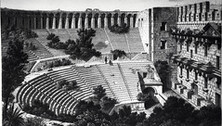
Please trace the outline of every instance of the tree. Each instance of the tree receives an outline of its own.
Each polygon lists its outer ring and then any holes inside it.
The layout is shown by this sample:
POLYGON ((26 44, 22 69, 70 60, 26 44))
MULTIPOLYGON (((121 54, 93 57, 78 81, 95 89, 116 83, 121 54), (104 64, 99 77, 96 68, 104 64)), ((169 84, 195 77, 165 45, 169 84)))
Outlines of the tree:
POLYGON ((33 118, 27 118, 27 121, 25 122, 25 126, 45 126, 47 125, 43 123, 43 119, 35 117, 33 118))
POLYGON ((118 26, 118 24, 115 24, 108 29, 111 31, 111 32, 120 34, 124 33, 128 33, 129 31, 129 26, 126 25, 128 24, 124 23, 123 26, 118 26))
POLYGON ((137 100, 142 101, 150 101, 148 100, 152 99, 151 93, 150 95, 149 93, 147 94, 139 93, 137 96, 137 100))
POLYGON ((169 97, 162 108, 158 107, 155 108, 149 118, 144 121, 144 125, 155 126, 209 126, 211 125, 216 126, 220 126, 221 120, 221 109, 217 107, 213 106, 207 106, 203 107, 199 110, 195 110, 193 106, 185 101, 184 99, 173 97, 169 97))
POLYGON ((81 29, 77 31, 78 33, 79 38, 74 42, 75 41, 68 41, 66 42, 70 44, 68 45, 67 46, 67 47, 65 51, 66 53, 71 55, 70 57, 73 59, 78 59, 88 61, 92 56, 96 56, 97 57, 101 56, 101 52, 97 51, 93 48, 94 46, 94 44, 92 42, 92 37, 96 36, 95 35, 95 30, 91 29, 81 29))
POLYGON ((52 40, 55 36, 55 34, 51 33, 47 36, 46 40, 47 39, 48 40, 52 40))
POLYGON ((164 91, 168 88, 167 85, 169 85, 170 82, 169 81, 171 72, 171 68, 167 62, 168 61, 157 61, 154 63, 155 69, 156 67, 157 73, 158 73, 163 84, 163 91, 164 91))
POLYGON ((102 85, 100 85, 95 88, 92 89, 94 90, 93 93, 94 94, 96 99, 99 101, 100 101, 100 99, 106 95, 105 91, 107 90, 103 88, 102 85))
POLYGON ((7 112, 3 115, 5 115, 3 119, 3 125, 6 126, 22 126, 24 125, 24 121, 22 117, 22 114, 24 114, 17 109, 19 108, 14 108, 14 104, 10 105, 9 109, 8 109, 5 111, 3 112, 7 112))
POLYGON ((143 120, 146 118, 146 114, 144 113, 137 114, 136 112, 132 112, 130 106, 124 106, 119 110, 119 114, 116 112, 115 112, 110 116, 112 124, 118 126, 133 126, 142 125, 143 120))
POLYGON ((220 126, 221 124, 221 108, 219 107, 213 106, 215 105, 211 105, 209 106, 205 106, 201 108, 197 115, 197 120, 200 120, 200 125, 205 126, 220 126))
POLYGON ((108 111, 113 108, 116 103, 117 103, 116 99, 114 99, 110 98, 106 96, 102 98, 100 102, 101 109, 107 111, 108 111))
POLYGON ((126 56, 126 55, 125 51, 120 50, 116 49, 110 52, 113 54, 114 58, 114 60, 118 58, 119 57, 120 58, 124 56, 126 56))
POLYGON ((3 110, 7 111, 7 108, 9 103, 13 98, 11 93, 15 90, 14 89, 22 83, 26 75, 24 71, 23 70, 25 63, 27 63, 28 56, 27 54, 23 52, 23 41, 20 41, 17 39, 14 40, 9 42, 8 51, 7 49, 7 54, 2 60, 2 93, 3 101, 5 104, 5 109, 3 110))

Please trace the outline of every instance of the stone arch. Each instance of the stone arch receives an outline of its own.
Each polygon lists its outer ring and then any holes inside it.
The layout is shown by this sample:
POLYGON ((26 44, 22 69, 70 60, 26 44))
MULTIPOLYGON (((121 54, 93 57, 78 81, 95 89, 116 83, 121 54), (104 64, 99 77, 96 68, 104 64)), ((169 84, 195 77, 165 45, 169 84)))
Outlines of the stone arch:
POLYGON ((52 13, 48 13, 49 23, 49 29, 52 29, 53 24, 53 20, 54 14, 52 13))
POLYGON ((79 20, 78 20, 80 16, 80 13, 76 13, 75 16, 75 28, 78 28, 78 24, 79 20))
POLYGON ((94 24, 95 22, 95 28, 98 28, 98 19, 99 13, 95 13, 94 16, 95 20, 94 24))
POLYGON ((157 93, 156 89, 152 87, 146 87, 143 91, 144 94, 152 93, 153 95, 157 93))
POLYGON ((46 27, 46 23, 47 13, 43 12, 45 13, 42 13, 42 28, 45 29, 46 27))
POLYGON ((88 27, 91 28, 92 28, 91 23, 91 22, 93 15, 92 13, 91 13, 86 14, 88 15, 88 27))
POLYGON ((108 21, 108 27, 112 26, 111 25, 111 17, 114 16, 110 13, 105 14, 107 15, 108 21))
POLYGON ((85 28, 85 23, 86 13, 81 13, 81 17, 82 19, 81 22, 82 20, 81 26, 82 24, 82 28, 85 28))
POLYGON ((59 23, 60 13, 57 13, 53 16, 55 16, 55 28, 58 29, 59 23))
POLYGON ((119 22, 121 22, 120 26, 123 26, 125 22, 124 19, 125 21, 126 15, 127 14, 123 13, 121 14, 120 15, 121 21, 119 22))
POLYGON ((100 13, 101 19, 101 28, 105 28, 105 18, 106 14, 104 13, 100 13))
POLYGON ((133 22, 132 27, 136 27, 136 24, 135 26, 137 18, 137 14, 132 14, 133 16, 133 22))
POLYGON ((149 94, 147 95, 151 96, 151 99, 150 99, 146 101, 145 102, 145 108, 147 109, 159 102, 158 98, 155 96, 158 94, 156 88, 152 86, 148 86, 150 87, 146 87, 143 91, 144 96, 145 95, 149 94))
POLYGON ((62 13, 61 15, 62 25, 62 29, 66 28, 65 27, 66 17, 67 13, 62 13))
POLYGON ((130 19, 132 15, 133 14, 127 14, 125 18, 127 18, 127 25, 133 27, 131 25, 133 24, 130 24, 130 19))
POLYGON ((191 84, 191 88, 196 96, 198 93, 198 85, 194 83, 191 84))
POLYGON ((68 19, 68 27, 70 30, 71 26, 73 13, 69 13, 68 15, 67 13, 68 19))
POLYGON ((119 14, 117 13, 115 13, 112 15, 114 19, 114 23, 113 24, 115 25, 119 23, 117 22, 119 14))

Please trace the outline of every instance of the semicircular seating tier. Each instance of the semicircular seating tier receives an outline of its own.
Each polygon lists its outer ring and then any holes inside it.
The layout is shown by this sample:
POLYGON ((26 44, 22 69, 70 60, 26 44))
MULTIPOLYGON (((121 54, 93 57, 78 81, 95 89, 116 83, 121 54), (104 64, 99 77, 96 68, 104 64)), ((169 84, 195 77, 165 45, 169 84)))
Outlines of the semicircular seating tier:
POLYGON ((108 64, 101 64, 93 65, 89 67, 79 66, 61 67, 56 70, 50 71, 32 79, 24 84, 20 87, 16 96, 16 101, 23 105, 27 105, 32 106, 34 101, 37 100, 41 101, 44 104, 48 104, 51 111, 55 112, 56 115, 63 114, 71 114, 71 115, 75 114, 75 108, 79 100, 86 100, 93 96, 93 88, 99 86, 97 85, 102 85, 105 90, 106 88, 106 93, 108 97, 114 98, 120 103, 129 103, 137 100, 137 94, 142 91, 138 89, 138 84, 139 80, 137 72, 140 70, 145 71, 147 65, 152 64, 149 62, 118 62, 120 63, 115 63, 111 66, 108 64), (66 80, 70 82, 75 80, 77 83, 78 89, 70 90, 66 91, 57 88, 57 82, 62 80, 66 80))

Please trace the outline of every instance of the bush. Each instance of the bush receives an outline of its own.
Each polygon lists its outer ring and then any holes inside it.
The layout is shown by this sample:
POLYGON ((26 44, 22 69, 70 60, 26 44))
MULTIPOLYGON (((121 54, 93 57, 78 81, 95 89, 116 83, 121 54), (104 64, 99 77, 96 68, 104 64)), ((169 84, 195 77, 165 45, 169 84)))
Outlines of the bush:
POLYGON ((43 119, 35 117, 33 118, 27 118, 27 121, 25 122, 25 126, 46 126, 46 124, 44 124, 43 119))
POLYGON ((26 42, 25 44, 25 48, 28 50, 32 50, 33 51, 37 50, 37 47, 31 42, 26 42))
POLYGON ((157 73, 158 73, 163 84, 163 91, 165 91, 168 87, 166 86, 170 84, 170 83, 169 81, 171 72, 171 68, 169 64, 168 65, 167 61, 157 61, 154 63, 155 69, 156 67, 157 73))
POLYGON ((39 36, 37 34, 29 29, 25 29, 27 30, 24 30, 24 35, 25 33, 26 38, 37 38, 39 36))
POLYGON ((94 90, 93 93, 95 95, 96 99, 100 100, 102 97, 106 96, 106 92, 105 94, 106 89, 103 88, 102 85, 100 85, 92 89, 94 90))
POLYGON ((64 89, 66 91, 70 90, 74 90, 74 89, 78 88, 76 80, 74 80, 70 82, 69 82, 66 80, 62 80, 58 82, 57 81, 56 88, 59 89, 64 89))
POLYGON ((125 22, 123 26, 118 26, 118 24, 116 24, 114 25, 109 28, 111 32, 120 34, 124 33, 128 33, 129 31, 129 26, 125 25, 127 24, 125 22))
POLYGON ((48 40, 52 40, 55 36, 55 34, 51 33, 47 36, 46 40, 47 39, 48 40))
POLYGON ((78 59, 82 60, 87 61, 93 56, 99 57, 100 55, 101 57, 101 52, 97 51, 93 48, 94 44, 92 42, 92 37, 96 36, 95 35, 95 30, 91 29, 81 29, 77 31, 78 33, 79 38, 75 41, 71 40, 68 40, 66 43, 67 47, 65 51, 65 53, 70 54, 72 59, 78 59))
POLYGON ((116 99, 114 99, 110 98, 106 96, 102 98, 100 103, 101 109, 106 110, 104 111, 112 109, 117 102, 116 99))
POLYGON ((50 48, 59 49, 66 49, 67 47, 66 43, 60 42, 60 40, 58 36, 54 36, 53 34, 47 37, 47 38, 52 40, 47 44, 50 48))
POLYGON ((126 55, 125 51, 120 50, 116 49, 110 52, 113 54, 114 58, 114 60, 118 58, 119 57, 120 58, 124 56, 126 56, 126 55))
POLYGON ((46 64, 46 68, 51 68, 55 67, 64 66, 70 65, 73 63, 68 59, 63 58, 62 60, 58 59, 54 61, 48 63, 46 62, 45 66, 46 64))
POLYGON ((193 106, 185 101, 184 99, 173 97, 169 97, 162 108, 156 107, 150 117, 144 121, 145 126, 146 125, 157 126, 163 125, 170 126, 208 126, 212 125, 215 126, 219 126, 221 122, 221 109, 213 106, 207 106, 203 107, 199 110, 195 110, 193 106))

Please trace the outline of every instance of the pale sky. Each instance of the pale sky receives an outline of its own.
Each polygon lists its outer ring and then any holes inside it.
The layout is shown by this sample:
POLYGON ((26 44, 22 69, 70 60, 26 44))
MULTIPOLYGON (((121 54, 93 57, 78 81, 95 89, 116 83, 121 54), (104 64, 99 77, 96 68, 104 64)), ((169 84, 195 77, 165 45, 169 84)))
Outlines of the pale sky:
MULTIPOLYGON (((152 7, 174 6, 178 5, 189 4, 191 4, 195 2, 207 1, 205 0, 1 0, 1 8, 5 7, 15 9, 36 10, 56 10, 58 9, 70 11, 83 11, 87 9, 85 8, 93 8, 91 9, 97 8, 104 11, 112 11, 116 9, 134 11, 139 11, 152 7)), ((221 4, 221 0, 208 0, 212 3, 221 4)))

